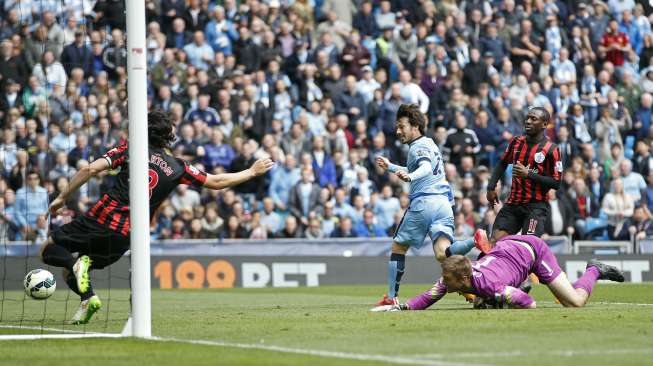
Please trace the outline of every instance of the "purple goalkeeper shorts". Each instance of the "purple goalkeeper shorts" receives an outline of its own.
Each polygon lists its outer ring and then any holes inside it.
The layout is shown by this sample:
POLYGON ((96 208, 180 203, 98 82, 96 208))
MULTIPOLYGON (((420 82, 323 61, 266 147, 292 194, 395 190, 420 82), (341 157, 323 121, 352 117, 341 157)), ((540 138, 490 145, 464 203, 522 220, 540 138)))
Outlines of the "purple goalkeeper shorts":
POLYGON ((536 254, 536 261, 532 268, 532 272, 536 275, 542 284, 549 284, 558 276, 563 272, 557 262, 556 258, 544 241, 534 236, 529 236, 527 241, 531 244, 536 254))

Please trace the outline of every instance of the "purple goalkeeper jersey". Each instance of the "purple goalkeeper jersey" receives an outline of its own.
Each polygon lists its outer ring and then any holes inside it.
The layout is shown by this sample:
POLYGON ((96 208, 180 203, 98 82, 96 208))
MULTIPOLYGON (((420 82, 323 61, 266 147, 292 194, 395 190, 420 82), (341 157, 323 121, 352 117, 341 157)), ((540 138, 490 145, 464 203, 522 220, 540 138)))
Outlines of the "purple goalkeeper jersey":
POLYGON ((546 243, 537 237, 529 235, 515 235, 502 238, 488 254, 479 260, 472 262, 472 285, 477 295, 487 299, 494 299, 500 296, 509 297, 511 291, 506 291, 506 288, 511 287, 517 289, 527 278, 530 272, 535 273, 543 284, 547 284, 553 281, 561 272, 556 260, 546 243))
MULTIPOLYGON (((523 308, 530 308, 534 301, 528 294, 518 288, 527 278, 530 272, 537 275, 541 283, 548 284, 557 278, 562 272, 555 257, 548 247, 546 243, 537 237, 529 235, 514 235, 502 238, 488 254, 479 260, 472 262, 472 292, 483 299, 492 301, 496 304, 505 304, 510 307, 523 308)), ((447 292, 447 287, 441 277, 429 290, 407 301, 407 305, 410 310, 424 310, 440 300, 447 292)), ((590 286, 587 292, 592 291, 590 286)))

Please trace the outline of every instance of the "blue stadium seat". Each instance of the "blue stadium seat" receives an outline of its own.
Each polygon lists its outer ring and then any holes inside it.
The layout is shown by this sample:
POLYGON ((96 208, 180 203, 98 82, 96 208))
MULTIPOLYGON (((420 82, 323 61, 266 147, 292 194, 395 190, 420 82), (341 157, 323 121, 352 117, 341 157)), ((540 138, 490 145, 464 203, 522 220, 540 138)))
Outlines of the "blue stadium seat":
POLYGON ((590 218, 586 219, 585 226, 586 231, 585 232, 588 239, 607 240, 609 239, 607 231, 607 219, 598 217, 600 218, 590 218))

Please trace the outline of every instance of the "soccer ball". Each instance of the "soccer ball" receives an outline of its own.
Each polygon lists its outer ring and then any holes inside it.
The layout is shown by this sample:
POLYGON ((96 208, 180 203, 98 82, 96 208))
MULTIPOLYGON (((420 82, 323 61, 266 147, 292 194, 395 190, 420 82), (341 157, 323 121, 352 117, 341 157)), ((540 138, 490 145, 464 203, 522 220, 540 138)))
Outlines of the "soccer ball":
POLYGON ((43 269, 36 269, 29 272, 24 279, 24 287, 26 294, 35 299, 43 300, 49 297, 56 291, 56 282, 52 273, 43 269))

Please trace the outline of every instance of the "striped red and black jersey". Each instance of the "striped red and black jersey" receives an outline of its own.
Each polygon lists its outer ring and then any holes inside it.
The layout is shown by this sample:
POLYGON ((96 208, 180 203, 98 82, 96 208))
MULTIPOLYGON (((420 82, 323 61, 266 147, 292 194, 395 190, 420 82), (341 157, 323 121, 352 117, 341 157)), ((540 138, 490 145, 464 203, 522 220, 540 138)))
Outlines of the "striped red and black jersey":
MULTIPOLYGON (((130 227, 129 216, 129 171, 128 164, 129 151, 128 144, 123 144, 107 152, 102 158, 106 159, 112 169, 120 169, 114 186, 95 203, 87 213, 88 216, 109 229, 127 236, 130 227)), ((184 160, 173 157, 162 149, 154 149, 150 148, 148 152, 149 160, 149 192, 150 216, 154 214, 159 206, 179 184, 185 184, 202 187, 208 175, 184 160)))
MULTIPOLYGON (((506 164, 512 164, 519 161, 531 172, 545 176, 553 177, 555 180, 560 181, 563 169, 560 152, 556 144, 552 142, 545 137, 538 142, 528 142, 525 136, 521 135, 513 138, 500 159, 506 164)), ((523 178, 513 176, 511 190, 507 203, 515 204, 548 201, 547 194, 549 189, 545 188, 539 183, 534 181, 527 177, 523 178)))

